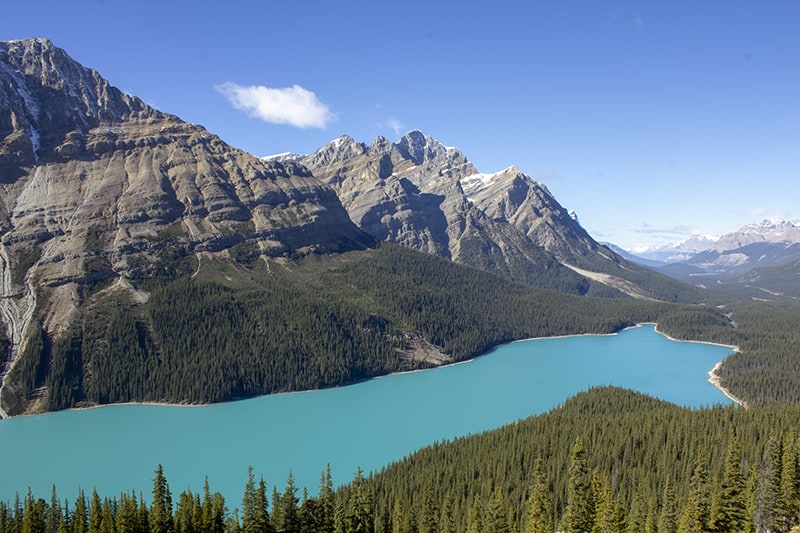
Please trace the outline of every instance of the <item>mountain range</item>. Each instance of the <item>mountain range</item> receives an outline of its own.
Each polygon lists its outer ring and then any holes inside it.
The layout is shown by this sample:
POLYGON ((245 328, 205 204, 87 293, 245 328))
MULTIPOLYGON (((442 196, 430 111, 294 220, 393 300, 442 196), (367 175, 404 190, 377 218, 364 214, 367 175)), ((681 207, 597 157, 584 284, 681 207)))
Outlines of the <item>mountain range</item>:
MULTIPOLYGON (((697 290, 632 263, 596 242, 542 185, 513 167, 494 174, 481 174, 462 153, 414 130, 394 143, 380 137, 368 146, 343 135, 309 155, 259 159, 231 146, 203 128, 157 110, 111 86, 100 74, 79 64, 45 38, 0 43, 0 316, 5 326, 6 362, 0 394, 0 407, 10 414, 117 401, 210 401, 278 391, 334 385, 413 365, 438 364, 522 335, 580 331, 577 315, 538 331, 532 323, 516 329, 495 325, 490 335, 459 322, 459 307, 435 324, 413 299, 387 303, 381 294, 413 293, 444 313, 443 298, 462 298, 473 307, 496 282, 471 270, 485 271, 507 280, 496 292, 527 300, 513 304, 527 312, 543 298, 529 288, 556 290, 560 293, 653 301, 700 301, 697 290), (444 292, 442 280, 474 279, 461 295, 444 292), (419 252, 387 251, 372 253, 382 240, 419 252), (361 286, 355 272, 384 283, 361 286), (405 274, 380 261, 408 262, 405 274), (474 269, 454 270, 436 256, 474 269), (292 329, 309 321, 304 331, 292 329)), ((591 308, 549 293, 548 299, 585 314, 586 323, 600 319, 591 308)), ((591 327, 603 331, 624 325, 627 319, 616 318, 591 327)), ((503 311, 511 322, 516 308, 509 304, 503 311)))
POLYGON ((694 284, 740 290, 749 289, 764 296, 800 296, 800 290, 796 282, 800 274, 800 221, 788 221, 776 218, 746 225, 735 231, 716 238, 697 236, 678 244, 662 247, 640 257, 633 255, 626 256, 631 260, 648 266, 657 271, 694 284))

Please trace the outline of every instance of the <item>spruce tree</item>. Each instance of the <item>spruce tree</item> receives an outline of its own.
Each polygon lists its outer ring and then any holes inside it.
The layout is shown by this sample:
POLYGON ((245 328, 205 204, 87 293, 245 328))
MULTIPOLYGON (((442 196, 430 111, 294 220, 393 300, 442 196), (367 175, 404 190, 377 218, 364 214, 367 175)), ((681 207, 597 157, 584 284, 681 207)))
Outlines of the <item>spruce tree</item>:
POLYGON ((508 512, 504 496, 500 487, 496 487, 492 495, 489 500, 485 515, 485 531, 492 533, 510 533, 510 528, 508 520, 508 512))
POLYGON ((439 533, 457 533, 457 528, 454 510, 454 503, 453 494, 448 491, 445 496, 444 502, 442 507, 442 511, 439 523, 439 533))
POLYGON ((484 533, 484 512, 480 497, 476 495, 473 499, 468 511, 467 518, 467 533, 484 533))
POLYGON ((795 431, 790 428, 783 440, 782 466, 781 481, 781 494, 783 501, 786 519, 784 528, 788 528, 798 524, 798 514, 800 511, 800 474, 798 471, 800 464, 798 461, 798 446, 797 437, 795 431))
POLYGON ((690 480, 689 491, 678 525, 678 533, 702 533, 710 531, 709 523, 710 515, 710 499, 708 485, 708 471, 705 462, 705 457, 703 453, 699 453, 695 463, 694 469, 690 480))
POLYGON ((774 432, 770 437, 767 447, 763 474, 759 491, 760 499, 759 508, 760 522, 757 522, 757 529, 780 532, 785 531, 786 507, 781 486, 781 478, 783 470, 782 463, 783 456, 782 439, 774 432))
POLYGON ((419 533, 437 533, 439 529, 439 512, 434 495, 431 482, 427 480, 422 492, 422 498, 419 518, 418 523, 419 533))
POLYGON ((746 489, 744 475, 742 471, 742 453, 741 444, 735 436, 731 435, 729 439, 728 448, 721 487, 719 506, 715 522, 715 530, 724 533, 732 533, 743 532, 745 527, 746 509, 745 493, 746 489))
POLYGON ((318 508, 319 526, 321 531, 327 533, 331 532, 334 528, 335 506, 335 496, 331 474, 330 464, 327 464, 326 469, 321 476, 318 498, 318 508))
POLYGON ((266 485, 262 477, 256 487, 252 465, 248 469, 248 478, 246 483, 242 501, 242 515, 241 528, 243 533, 269 533, 273 530, 269 519, 268 504, 266 493, 266 485))
POLYGON ((548 533, 553 531, 550 517, 551 497, 543 461, 539 456, 534 463, 533 480, 526 506, 527 508, 525 527, 525 533, 548 533))
POLYGON ((282 518, 282 523, 277 527, 280 531, 284 531, 288 533, 297 533, 299 530, 298 507, 297 489, 291 469, 287 477, 286 488, 280 498, 280 507, 282 518))
POLYGON ((56 493, 56 488, 53 484, 51 491, 51 496, 50 503, 47 509, 46 524, 46 529, 47 533, 57 533, 63 520, 61 505, 56 493))
POLYGON ((172 498, 166 478, 163 471, 163 466, 159 464, 156 471, 156 475, 153 481, 153 497, 149 515, 149 526, 151 533, 173 533, 172 498))
POLYGON ((671 484, 669 478, 665 480, 663 493, 661 499, 661 512, 659 516, 657 529, 658 533, 675 533, 678 525, 677 508, 674 489, 671 484))
POLYGON ((86 533, 88 526, 88 508, 84 492, 80 490, 74 506, 75 507, 70 520, 71 533, 86 533))
POLYGON ((567 507, 563 518, 565 533, 581 533, 591 531, 593 524, 593 507, 590 494, 591 488, 588 465, 586 456, 587 452, 581 439, 577 437, 572 449, 568 473, 567 507))
POLYGON ((351 486, 351 492, 348 504, 347 522, 349 527, 349 533, 374 533, 374 505, 371 488, 367 483, 360 466, 359 465, 351 486))

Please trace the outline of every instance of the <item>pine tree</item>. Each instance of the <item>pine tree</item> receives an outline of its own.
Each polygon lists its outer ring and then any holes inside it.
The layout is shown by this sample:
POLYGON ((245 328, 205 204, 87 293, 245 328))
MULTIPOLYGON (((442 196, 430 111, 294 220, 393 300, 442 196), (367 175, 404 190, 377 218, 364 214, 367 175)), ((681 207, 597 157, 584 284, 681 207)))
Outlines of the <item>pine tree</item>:
POLYGON ((709 531, 710 507, 710 499, 708 489, 708 471, 705 462, 704 454, 700 453, 697 458, 690 482, 689 491, 678 526, 678 533, 703 533, 709 531))
POLYGON ((248 469, 248 478, 246 483, 242 501, 242 515, 241 528, 243 533, 270 533, 272 529, 269 518, 267 497, 266 494, 266 485, 262 477, 256 487, 252 465, 248 469))
POLYGON ((781 487, 781 478, 783 470, 782 463, 783 455, 782 440, 777 434, 773 433, 768 442, 766 453, 764 470, 759 491, 761 500, 759 507, 760 523, 757 523, 757 529, 763 529, 776 532, 785 531, 786 507, 781 487))
POLYGON ((595 533, 622 533, 624 530, 624 519, 621 507, 615 502, 611 488, 607 479, 597 475, 593 483, 595 495, 594 499, 595 505, 594 525, 592 531, 595 533))
POLYGON ((478 495, 473 497, 472 503, 469 508, 467 516, 467 533, 484 533, 484 513, 482 504, 478 495))
POLYGON ((138 524, 142 532, 150 532, 150 514, 145 499, 140 491, 139 500, 139 505, 137 513, 138 515, 138 524))
POLYGON ((534 463, 533 482, 530 491, 530 495, 527 501, 527 510, 525 526, 525 533, 548 533, 553 531, 552 524, 549 514, 551 503, 550 492, 542 458, 538 457, 534 463))
POLYGON ((286 488, 280 498, 280 506, 282 518, 282 522, 278 530, 290 533, 297 533, 299 530, 298 507, 297 489, 291 469, 287 477, 286 488))
POLYGON ((99 495, 95 489, 93 489, 92 494, 89 511, 88 528, 88 533, 99 533, 102 517, 102 504, 99 495))
POLYGON ((729 439, 728 448, 722 482, 719 506, 715 522, 716 531, 727 533, 743 532, 745 527, 746 508, 745 493, 746 488, 744 475, 741 468, 742 455, 741 444, 735 436, 731 435, 729 439))
POLYGON ((439 533, 457 533, 457 527, 454 512, 454 500, 451 492, 447 492, 442 508, 441 517, 439 523, 439 533))
POLYGON ((61 524, 63 520, 61 505, 56 493, 56 488, 54 484, 52 487, 50 504, 47 511, 47 518, 46 531, 49 533, 57 533, 62 526, 61 524))
POLYGON ((351 493, 348 505, 347 521, 349 528, 349 533, 374 533, 374 504, 371 489, 367 484, 362 471, 359 465, 351 486, 351 493))
POLYGON ((163 471, 163 466, 159 464, 156 471, 156 475, 153 481, 153 497, 149 515, 149 525, 151 533, 173 533, 172 498, 166 478, 163 471))
POLYGON ((44 506, 44 501, 39 499, 34 498, 29 487, 25 500, 22 514, 23 518, 21 530, 21 533, 45 533, 44 506))
POLYGON ((330 464, 327 464, 326 469, 321 476, 318 498, 318 507, 319 527, 321 532, 328 533, 332 532, 334 528, 335 504, 335 494, 333 489, 333 485, 330 468, 330 464))
MULTIPOLYGON (((641 530, 645 533, 658 533, 657 504, 656 496, 651 494, 647 507, 647 512, 645 517, 644 526, 641 530)), ((627 531, 632 532, 630 528, 627 531)))
POLYGON ((589 470, 586 456, 587 452, 581 439, 577 438, 573 446, 568 473, 567 507, 563 518, 565 533, 581 533, 591 531, 593 524, 593 511, 590 492, 591 488, 589 476, 589 470))
POLYGON ((128 495, 124 493, 121 497, 118 510, 117 527, 118 533, 137 533, 145 531, 139 524, 139 519, 137 511, 137 502, 135 494, 128 495))
POLYGON ((395 499, 392 510, 391 525, 391 533, 411 533, 408 513, 404 512, 400 499, 395 499))
POLYGON ((798 461, 798 447, 797 436, 793 429, 789 429, 783 440, 782 468, 781 479, 781 495, 784 503, 785 521, 784 527, 788 529, 798 523, 798 514, 800 511, 800 474, 798 471, 800 464, 798 461))
POLYGON ((105 497, 101 505, 101 512, 100 533, 116 533, 115 516, 115 512, 113 508, 111 500, 105 497))
POLYGON ((495 490, 489 500, 486 512, 484 525, 486 533, 510 533, 510 528, 508 520, 508 512, 504 496, 500 488, 496 486, 495 490))
POLYGON ((88 508, 84 492, 80 490, 75 503, 75 508, 72 514, 70 522, 71 529, 71 533, 86 533, 88 526, 88 508))
POLYGON ((674 490, 668 477, 664 485, 664 490, 662 495, 661 510, 658 521, 658 533, 675 533, 678 525, 677 508, 674 490))
POLYGON ((276 530, 280 531, 283 527, 284 517, 282 506, 281 496, 276 486, 273 486, 271 499, 272 503, 272 523, 276 530))
POLYGON ((314 499, 309 497, 307 488, 304 487, 300 506, 298 514, 300 526, 300 530, 304 532, 319 531, 320 527, 318 524, 318 502, 314 499))
POLYGON ((439 512, 434 495, 431 482, 427 480, 422 492, 422 498, 418 525, 419 529, 419 533, 437 533, 439 528, 438 522, 439 516, 439 512))

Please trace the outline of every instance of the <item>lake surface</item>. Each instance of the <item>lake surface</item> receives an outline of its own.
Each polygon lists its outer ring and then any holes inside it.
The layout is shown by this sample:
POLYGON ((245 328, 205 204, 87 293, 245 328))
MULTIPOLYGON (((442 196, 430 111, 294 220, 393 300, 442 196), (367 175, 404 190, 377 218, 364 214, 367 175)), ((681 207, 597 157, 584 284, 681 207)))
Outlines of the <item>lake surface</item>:
POLYGON ((589 386, 613 385, 634 389, 685 406, 697 407, 731 402, 708 381, 708 371, 732 352, 728 347, 672 341, 656 333, 650 324, 609 336, 584 336, 523 341, 504 345, 471 362, 420 372, 387 376, 336 389, 266 396, 238 402, 199 407, 127 405, 61 412, 0 421, 0 500, 11 501, 31 487, 35 496, 48 499, 54 483, 60 498, 73 500, 79 487, 90 493, 94 486, 103 497, 134 489, 149 498, 156 466, 162 463, 174 497, 188 487, 199 493, 207 474, 211 490, 223 492, 229 508, 239 507, 249 465, 282 492, 290 467, 299 487, 308 486, 310 495, 316 495, 322 470, 330 462, 335 485, 350 481, 359 465, 366 471, 375 470, 426 445, 449 438, 482 431, 549 410, 589 386))

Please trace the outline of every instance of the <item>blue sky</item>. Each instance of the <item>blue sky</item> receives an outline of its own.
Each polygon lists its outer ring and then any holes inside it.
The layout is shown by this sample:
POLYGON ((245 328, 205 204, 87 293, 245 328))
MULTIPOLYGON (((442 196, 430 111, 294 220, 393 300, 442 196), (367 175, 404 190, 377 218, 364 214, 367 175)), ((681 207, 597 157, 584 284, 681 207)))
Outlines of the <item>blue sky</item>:
POLYGON ((682 240, 692 233, 720 234, 768 217, 800 219, 800 1, 672 1, 654 2, 594 1, 470 2, 300 1, 58 1, 0 0, 0 40, 45 36, 87 67, 95 68, 114 85, 161 110, 202 125, 231 144, 259 156, 287 151, 308 153, 343 133, 367 144, 380 134, 392 140, 416 128, 451 146, 458 146, 482 172, 495 172, 513 164, 546 185, 564 207, 574 209, 592 236, 628 247, 682 240))

